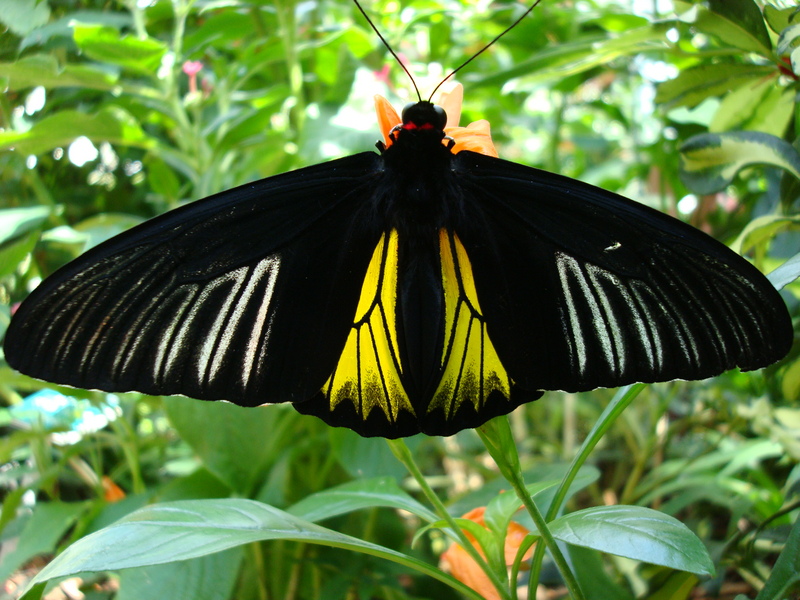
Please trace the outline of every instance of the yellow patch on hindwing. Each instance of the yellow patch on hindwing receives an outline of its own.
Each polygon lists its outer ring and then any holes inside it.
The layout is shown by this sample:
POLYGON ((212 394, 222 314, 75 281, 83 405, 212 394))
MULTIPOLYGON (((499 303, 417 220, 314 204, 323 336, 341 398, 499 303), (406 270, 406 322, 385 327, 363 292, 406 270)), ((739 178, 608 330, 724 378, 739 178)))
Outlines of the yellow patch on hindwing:
POLYGON ((499 391, 505 398, 509 397, 510 381, 489 337, 479 303, 471 265, 465 249, 456 235, 440 230, 440 244, 443 286, 445 305, 445 340, 442 359, 442 377, 427 412, 439 407, 444 410, 445 418, 449 419, 464 402, 471 402, 478 413, 492 392, 499 391))
POLYGON ((397 295, 398 261, 398 239, 396 230, 382 236, 371 258, 362 286, 352 328, 335 370, 323 388, 332 410, 342 402, 352 402, 357 413, 364 421, 374 408, 383 412, 390 423, 395 422, 401 410, 416 414, 402 385, 397 339, 395 311, 397 295))

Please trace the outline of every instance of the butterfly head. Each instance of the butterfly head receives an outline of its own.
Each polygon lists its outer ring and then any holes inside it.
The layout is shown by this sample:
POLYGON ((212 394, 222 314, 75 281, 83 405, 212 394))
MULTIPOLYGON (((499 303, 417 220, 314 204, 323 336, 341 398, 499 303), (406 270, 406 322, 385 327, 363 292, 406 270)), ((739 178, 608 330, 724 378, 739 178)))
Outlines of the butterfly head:
POLYGON ((428 101, 421 101, 416 103, 410 103, 405 106, 402 112, 402 127, 406 130, 414 130, 418 129, 444 131, 447 121, 447 114, 443 108, 428 101))

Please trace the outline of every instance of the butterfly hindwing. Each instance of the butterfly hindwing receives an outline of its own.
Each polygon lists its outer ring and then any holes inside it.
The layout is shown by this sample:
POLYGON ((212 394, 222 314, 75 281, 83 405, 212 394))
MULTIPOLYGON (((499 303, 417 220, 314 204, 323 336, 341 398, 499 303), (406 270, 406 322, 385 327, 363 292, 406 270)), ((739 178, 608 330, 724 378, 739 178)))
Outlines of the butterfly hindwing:
POLYGON ((468 206, 462 238, 474 268, 477 291, 489 324, 489 334, 509 375, 525 388, 578 391, 629 383, 705 378, 737 366, 747 370, 762 367, 784 356, 791 343, 791 323, 780 295, 754 267, 723 245, 691 227, 637 203, 586 184, 491 157, 466 152, 456 155, 457 171, 463 178, 468 206))
POLYGON ((365 436, 401 437, 422 431, 431 435, 449 435, 464 428, 477 426, 494 416, 507 413, 519 404, 539 397, 542 393, 512 394, 513 386, 490 340, 474 284, 471 266, 463 245, 453 232, 441 229, 427 252, 417 247, 411 253, 395 229, 382 236, 373 253, 345 348, 332 375, 315 398, 308 402, 295 404, 298 411, 318 416, 330 424, 348 427, 365 436), (424 340, 414 339, 422 329, 424 340))
POLYGON ((359 209, 372 194, 370 184, 379 157, 372 153, 364 153, 236 188, 163 215, 93 249, 42 283, 21 306, 6 335, 5 354, 10 365, 33 376, 73 386, 118 391, 135 390, 152 394, 182 394, 203 399, 225 399, 244 405, 303 400, 312 396, 329 376, 344 342, 358 297, 357 293, 378 236, 361 225, 359 209))

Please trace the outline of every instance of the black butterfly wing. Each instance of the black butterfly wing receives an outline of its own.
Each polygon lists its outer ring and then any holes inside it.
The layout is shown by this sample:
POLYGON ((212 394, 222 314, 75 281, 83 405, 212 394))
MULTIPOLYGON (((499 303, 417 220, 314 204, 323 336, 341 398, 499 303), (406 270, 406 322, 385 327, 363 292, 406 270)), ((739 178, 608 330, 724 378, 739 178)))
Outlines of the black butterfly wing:
POLYGON ((162 394, 177 393, 201 399, 225 399, 243 405, 307 400, 319 391, 334 368, 350 328, 364 274, 381 232, 367 229, 361 212, 368 206, 380 158, 375 153, 364 153, 237 187, 162 215, 94 248, 44 281, 20 306, 8 330, 4 345, 6 360, 13 367, 31 376, 77 387, 162 394))
POLYGON ((760 368, 784 357, 792 343, 792 325, 783 300, 766 278, 743 258, 705 234, 677 220, 612 193, 567 178, 487 156, 462 151, 455 157, 455 168, 463 184, 465 208, 464 227, 458 233, 468 253, 492 342, 514 383, 526 389, 554 389, 577 391, 641 382, 706 378, 737 366, 745 370, 760 368))

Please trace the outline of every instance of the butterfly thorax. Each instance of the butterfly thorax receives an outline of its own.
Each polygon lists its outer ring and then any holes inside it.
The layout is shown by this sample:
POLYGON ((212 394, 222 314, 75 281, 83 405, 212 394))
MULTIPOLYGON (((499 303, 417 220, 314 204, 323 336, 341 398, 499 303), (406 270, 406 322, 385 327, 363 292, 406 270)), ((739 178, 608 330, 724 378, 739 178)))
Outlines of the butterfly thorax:
POLYGON ((428 102, 421 102, 406 107, 403 112, 403 124, 392 132, 393 144, 383 151, 385 183, 383 189, 387 190, 382 199, 388 220, 401 236, 423 237, 430 239, 440 230, 452 228, 452 210, 459 200, 459 189, 454 181, 451 166, 454 155, 446 143, 444 127, 447 117, 441 108, 428 102))

